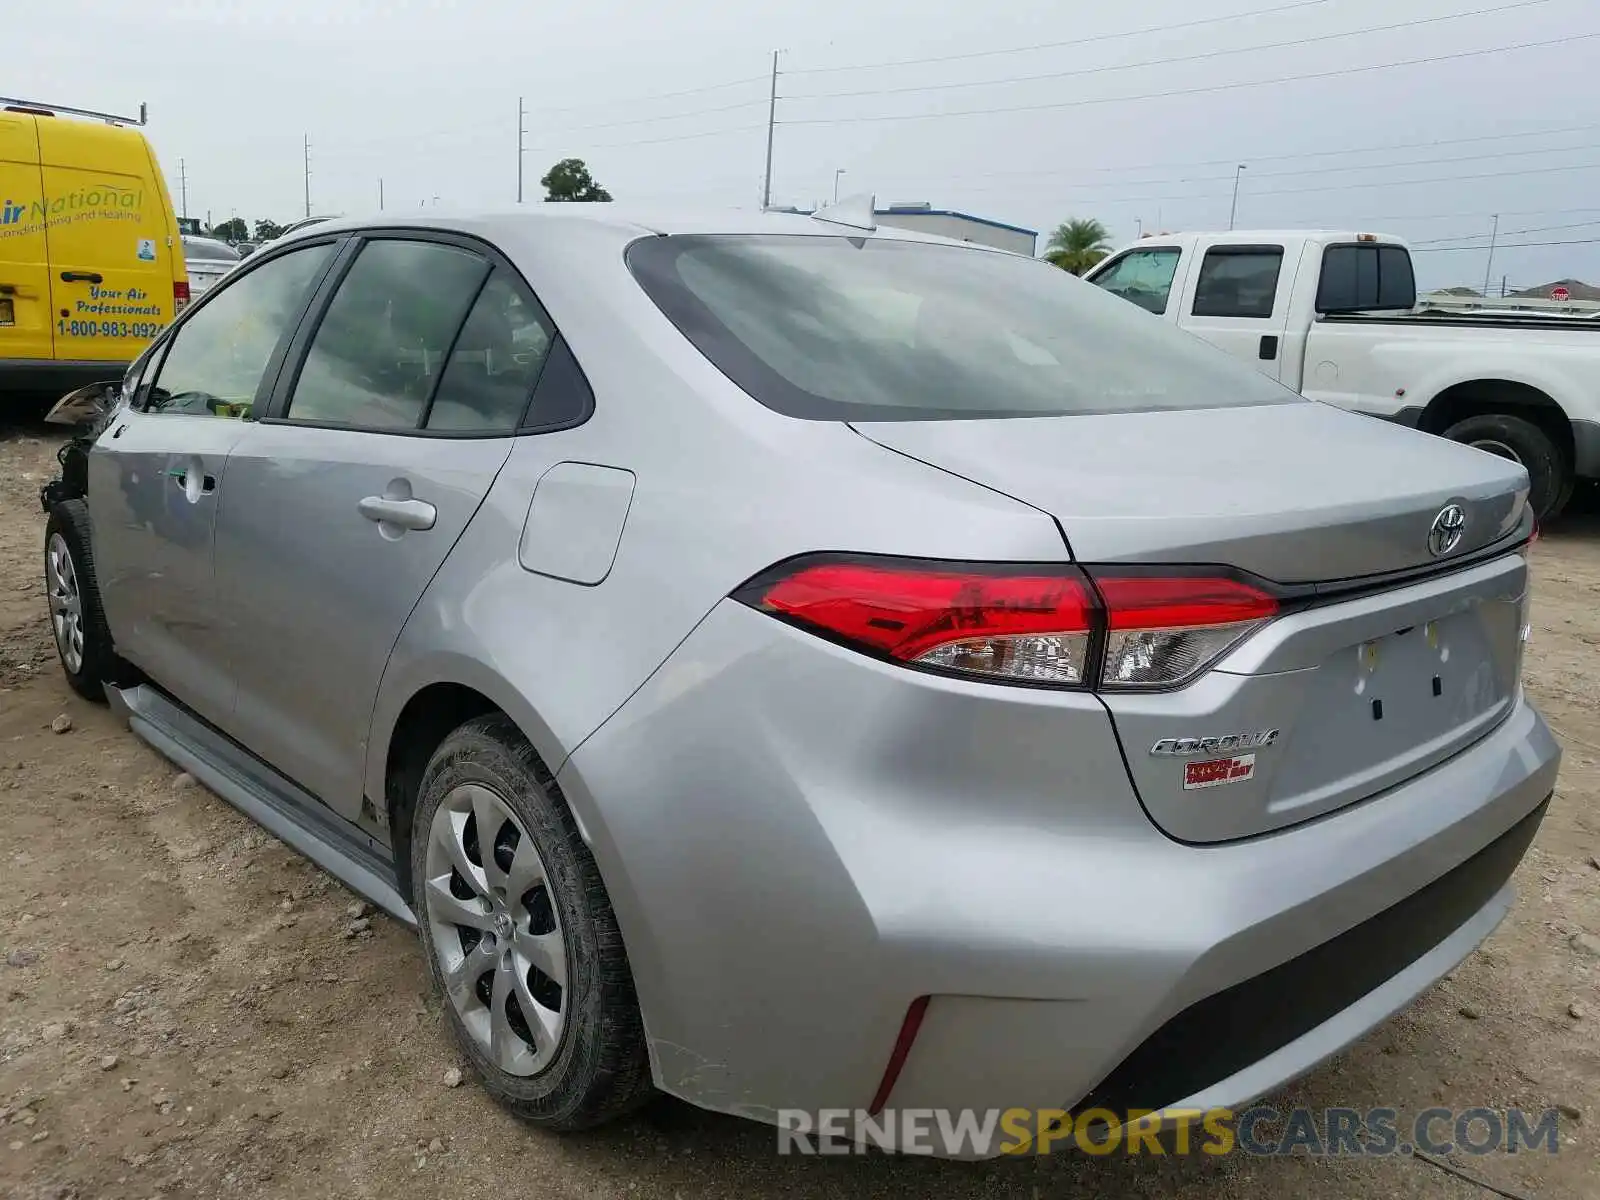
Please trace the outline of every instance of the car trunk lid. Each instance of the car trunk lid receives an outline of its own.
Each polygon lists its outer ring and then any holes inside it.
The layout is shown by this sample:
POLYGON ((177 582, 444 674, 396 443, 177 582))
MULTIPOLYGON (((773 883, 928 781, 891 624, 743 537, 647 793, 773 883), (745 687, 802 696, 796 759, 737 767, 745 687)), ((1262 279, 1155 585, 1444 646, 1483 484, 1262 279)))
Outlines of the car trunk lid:
POLYGON ((978 421, 863 423, 856 430, 879 444, 1012 496, 1055 515, 1075 559, 1086 564, 1214 564, 1243 570, 1282 586, 1283 611, 1192 682, 1173 691, 1103 690, 1135 786, 1152 821, 1177 839, 1205 843, 1252 836, 1316 817, 1401 783, 1473 743, 1506 717, 1516 702, 1524 632, 1527 566, 1520 553, 1492 554, 1495 543, 1513 544, 1526 518, 1527 476, 1513 463, 1439 439, 1311 403, 1236 409, 978 421), (1434 533, 1440 514, 1453 506, 1465 517, 1456 544, 1445 549, 1434 533))
POLYGON ((1282 584, 1344 580, 1432 565, 1428 532, 1437 514, 1451 502, 1462 506, 1466 528, 1447 558, 1465 557, 1510 535, 1523 516, 1528 484, 1521 465, 1445 440, 1318 403, 1296 402, 1236 408, 960 421, 856 422, 852 427, 875 442, 1038 507, 1056 517, 1077 560, 1088 562, 1223 562, 1282 584))

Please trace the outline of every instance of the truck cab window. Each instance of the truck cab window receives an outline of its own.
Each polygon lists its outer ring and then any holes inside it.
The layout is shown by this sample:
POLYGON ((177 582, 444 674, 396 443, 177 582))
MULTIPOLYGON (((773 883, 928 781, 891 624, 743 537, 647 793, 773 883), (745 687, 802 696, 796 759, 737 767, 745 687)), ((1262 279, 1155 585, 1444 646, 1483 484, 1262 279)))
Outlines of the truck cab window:
POLYGON ((1092 280, 1094 284, 1158 315, 1165 314, 1172 285, 1181 254, 1178 248, 1153 248, 1146 250, 1135 250, 1123 256, 1092 280))
POLYGON ((1283 255, 1282 247, 1240 247, 1228 246, 1209 249, 1201 265, 1192 312, 1194 316, 1264 319, 1272 316, 1283 255))

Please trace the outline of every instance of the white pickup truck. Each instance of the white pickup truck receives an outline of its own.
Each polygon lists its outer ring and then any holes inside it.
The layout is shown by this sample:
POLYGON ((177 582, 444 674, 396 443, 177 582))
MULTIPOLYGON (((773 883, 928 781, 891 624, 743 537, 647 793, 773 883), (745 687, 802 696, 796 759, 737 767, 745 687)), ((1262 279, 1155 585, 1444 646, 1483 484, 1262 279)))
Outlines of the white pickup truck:
POLYGON ((1542 521, 1560 514, 1579 479, 1600 479, 1600 321, 1530 316, 1425 315, 1418 313, 1410 251, 1398 238, 1366 233, 1300 230, 1178 234, 1148 237, 1109 256, 1084 277, 1253 364, 1256 368, 1311 398, 1448 437, 1520 462, 1530 472, 1532 504, 1542 521))

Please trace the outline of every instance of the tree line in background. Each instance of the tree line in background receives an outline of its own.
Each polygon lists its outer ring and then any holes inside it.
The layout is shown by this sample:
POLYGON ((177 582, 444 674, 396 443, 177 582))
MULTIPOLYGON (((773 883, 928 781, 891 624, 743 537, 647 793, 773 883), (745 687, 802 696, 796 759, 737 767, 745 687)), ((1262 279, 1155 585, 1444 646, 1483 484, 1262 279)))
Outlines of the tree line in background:
POLYGON ((284 227, 271 219, 259 219, 254 222, 253 237, 250 225, 242 218, 235 217, 202 229, 203 235, 233 244, 250 241, 261 243, 269 241, 281 236, 284 227))

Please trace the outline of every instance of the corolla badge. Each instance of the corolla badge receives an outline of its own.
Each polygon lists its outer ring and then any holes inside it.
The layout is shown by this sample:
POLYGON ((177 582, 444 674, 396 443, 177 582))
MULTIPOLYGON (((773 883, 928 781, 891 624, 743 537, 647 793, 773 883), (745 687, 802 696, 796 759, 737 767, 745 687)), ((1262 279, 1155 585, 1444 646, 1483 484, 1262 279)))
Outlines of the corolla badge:
POLYGON ((1152 756, 1163 757, 1192 757, 1207 754, 1223 753, 1262 748, 1272 745, 1279 737, 1280 729, 1268 729, 1251 732, 1244 732, 1212 737, 1164 738, 1154 744, 1149 751, 1152 756))
POLYGON ((1433 520, 1429 531, 1427 543, 1430 554, 1436 558, 1445 556, 1457 548, 1463 538, 1466 525, 1466 514, 1460 505, 1452 503, 1440 510, 1433 520))

